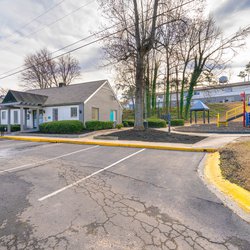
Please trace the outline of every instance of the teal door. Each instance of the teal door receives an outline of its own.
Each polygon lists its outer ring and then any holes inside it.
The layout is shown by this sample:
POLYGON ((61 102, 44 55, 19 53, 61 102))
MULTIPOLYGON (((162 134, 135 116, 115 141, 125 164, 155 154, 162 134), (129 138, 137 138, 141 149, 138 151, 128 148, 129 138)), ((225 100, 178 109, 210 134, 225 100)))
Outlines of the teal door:
POLYGON ((114 121, 114 111, 110 111, 110 121, 114 121))

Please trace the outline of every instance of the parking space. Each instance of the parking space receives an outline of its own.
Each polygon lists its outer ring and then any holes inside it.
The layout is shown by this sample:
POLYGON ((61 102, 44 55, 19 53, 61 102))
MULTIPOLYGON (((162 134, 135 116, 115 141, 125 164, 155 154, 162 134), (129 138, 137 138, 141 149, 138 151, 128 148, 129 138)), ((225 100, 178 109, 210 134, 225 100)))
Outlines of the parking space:
POLYGON ((0 249, 178 249, 250 249, 249 237, 250 233, 250 225, 245 222, 235 215, 220 202, 204 185, 197 173, 197 169, 205 154, 201 153, 181 152, 130 148, 81 145, 38 143, 0 140, 0 249))

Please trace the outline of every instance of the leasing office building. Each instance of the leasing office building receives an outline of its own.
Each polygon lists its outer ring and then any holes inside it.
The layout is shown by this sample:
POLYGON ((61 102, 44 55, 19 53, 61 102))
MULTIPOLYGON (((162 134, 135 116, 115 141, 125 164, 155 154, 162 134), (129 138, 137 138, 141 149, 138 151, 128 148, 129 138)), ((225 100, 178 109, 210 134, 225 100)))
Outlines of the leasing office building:
POLYGON ((122 107, 111 86, 107 80, 100 80, 102 81, 88 82, 79 84, 75 84, 66 86, 62 84, 58 87, 31 90, 24 92, 10 90, 1 103, 1 118, 0 123, 4 125, 9 125, 7 130, 10 130, 10 125, 15 124, 20 124, 21 128, 21 131, 38 128, 38 124, 45 122, 65 120, 79 120, 83 122, 91 120, 110 121, 110 120, 118 123, 122 123, 122 107))

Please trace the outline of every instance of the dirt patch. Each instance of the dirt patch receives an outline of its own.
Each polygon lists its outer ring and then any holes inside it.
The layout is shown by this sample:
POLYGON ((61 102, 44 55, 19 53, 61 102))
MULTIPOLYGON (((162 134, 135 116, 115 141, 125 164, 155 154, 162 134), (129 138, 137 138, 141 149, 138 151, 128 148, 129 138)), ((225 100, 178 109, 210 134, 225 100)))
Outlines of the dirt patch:
POLYGON ((182 143, 187 144, 193 144, 207 138, 207 137, 196 136, 192 136, 180 134, 172 133, 170 134, 164 131, 162 131, 154 129, 149 129, 141 131, 133 130, 134 129, 130 129, 128 130, 124 130, 117 132, 112 133, 106 135, 110 136, 114 136, 118 137, 119 140, 142 141, 151 142, 182 143))
POLYGON ((231 182, 241 186, 249 191, 250 191, 250 137, 247 137, 242 139, 238 142, 230 144, 225 147, 221 150, 220 149, 221 161, 221 165, 222 175, 231 182))

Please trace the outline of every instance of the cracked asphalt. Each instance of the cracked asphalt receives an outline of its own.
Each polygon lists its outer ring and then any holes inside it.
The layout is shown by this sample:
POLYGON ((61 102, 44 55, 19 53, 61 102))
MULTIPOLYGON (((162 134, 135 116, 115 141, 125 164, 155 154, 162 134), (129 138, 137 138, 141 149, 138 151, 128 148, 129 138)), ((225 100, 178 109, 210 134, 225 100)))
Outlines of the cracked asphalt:
POLYGON ((111 249, 206 249, 239 249, 250 250, 250 225, 244 221, 223 205, 219 199, 207 189, 198 175, 197 169, 205 153, 152 150, 147 149, 139 152, 140 149, 112 147, 96 147, 85 145, 55 144, 0 140, 0 249, 16 250, 33 249, 98 249, 102 250, 111 249), (42 197, 46 197, 43 201, 38 201, 42 197))

